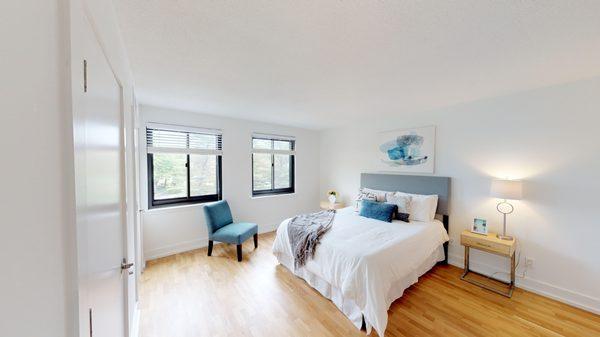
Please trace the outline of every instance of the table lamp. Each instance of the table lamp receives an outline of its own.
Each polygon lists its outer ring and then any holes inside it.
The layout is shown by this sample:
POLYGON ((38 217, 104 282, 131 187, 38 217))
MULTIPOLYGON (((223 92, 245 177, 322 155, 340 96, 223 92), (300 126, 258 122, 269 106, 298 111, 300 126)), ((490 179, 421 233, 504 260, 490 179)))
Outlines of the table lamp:
POLYGON ((522 182, 515 180, 493 180, 491 186, 491 196, 503 200, 497 204, 497 210, 503 214, 503 234, 497 234, 497 238, 504 240, 512 240, 514 237, 506 235, 506 216, 514 211, 514 206, 507 201, 510 200, 520 200, 522 197, 522 182))

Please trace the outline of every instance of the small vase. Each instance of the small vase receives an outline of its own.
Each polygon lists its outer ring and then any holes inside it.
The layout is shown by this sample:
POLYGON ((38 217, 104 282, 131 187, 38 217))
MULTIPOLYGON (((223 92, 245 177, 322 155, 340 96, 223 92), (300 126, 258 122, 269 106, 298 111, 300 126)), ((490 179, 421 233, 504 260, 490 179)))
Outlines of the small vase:
POLYGON ((329 195, 328 199, 331 205, 332 203, 332 205, 335 204, 336 200, 336 196, 334 195, 329 195))

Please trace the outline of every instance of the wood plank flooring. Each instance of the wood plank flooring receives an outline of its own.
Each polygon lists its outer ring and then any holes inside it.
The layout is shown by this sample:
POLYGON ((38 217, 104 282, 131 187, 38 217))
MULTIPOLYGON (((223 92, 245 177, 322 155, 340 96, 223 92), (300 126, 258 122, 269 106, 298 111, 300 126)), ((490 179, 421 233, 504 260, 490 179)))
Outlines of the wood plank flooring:
MULTIPOLYGON (((244 261, 237 263, 235 245, 215 244, 212 257, 207 257, 206 248, 167 257, 149 262, 142 278, 141 294, 141 337, 254 336, 365 336, 365 332, 357 330, 332 303, 276 262, 271 250, 274 233, 259 235, 259 248, 254 250, 252 240, 246 242, 243 249, 244 261)), ((459 280, 461 269, 451 266, 437 266, 406 291, 403 297, 394 302, 390 309, 386 336, 515 336, 568 336, 587 337, 600 336, 600 316, 534 294, 517 288, 511 300, 459 280)), ((371 336, 378 336, 374 330, 371 336)))

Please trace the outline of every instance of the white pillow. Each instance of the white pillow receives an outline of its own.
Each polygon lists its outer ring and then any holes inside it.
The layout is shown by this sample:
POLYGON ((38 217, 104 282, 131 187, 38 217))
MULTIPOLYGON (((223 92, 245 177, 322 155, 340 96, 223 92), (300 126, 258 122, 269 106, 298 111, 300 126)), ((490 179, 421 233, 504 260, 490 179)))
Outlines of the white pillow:
POLYGON ((372 194, 376 196, 376 201, 379 202, 385 202, 386 200, 386 194, 391 192, 389 192, 380 190, 371 189, 367 188, 361 188, 360 191, 372 194))
POLYGON ((360 202, 363 200, 368 200, 377 201, 377 194, 370 192, 364 190, 366 189, 360 188, 357 196, 355 200, 355 211, 358 212, 360 206, 360 202))
POLYGON ((390 192, 386 193, 386 203, 397 205, 398 209, 398 212, 400 213, 411 214, 410 209, 412 197, 410 195, 406 194, 401 194, 394 192, 390 192))
POLYGON ((411 197, 409 217, 410 220, 429 222, 434 220, 436 212, 438 200, 438 195, 426 195, 410 194, 402 192, 396 192, 396 194, 409 196, 411 197))

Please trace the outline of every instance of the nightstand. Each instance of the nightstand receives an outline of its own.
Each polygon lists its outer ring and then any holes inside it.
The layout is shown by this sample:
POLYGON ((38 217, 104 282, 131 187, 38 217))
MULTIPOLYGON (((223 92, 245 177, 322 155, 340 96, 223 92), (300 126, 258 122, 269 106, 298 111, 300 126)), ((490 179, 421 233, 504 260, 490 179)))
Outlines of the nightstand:
POLYGON ((337 203, 332 204, 328 201, 321 201, 320 204, 320 208, 324 210, 335 210, 340 209, 344 207, 344 204, 340 202, 335 202, 337 203))
POLYGON ((516 241, 514 238, 511 240, 504 240, 497 238, 495 233, 490 233, 486 235, 473 233, 468 230, 464 230, 461 235, 461 245, 465 246, 464 269, 461 279, 510 298, 511 297, 515 286, 515 253, 516 241), (467 276, 470 273, 479 274, 469 269, 470 248, 476 249, 493 254, 509 258, 511 262, 510 271, 510 282, 507 283, 497 279, 491 278, 494 280, 508 285, 508 291, 503 291, 493 287, 483 282, 472 279, 468 279, 467 276))

